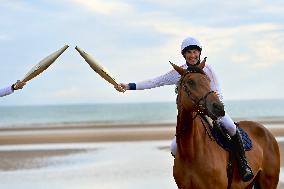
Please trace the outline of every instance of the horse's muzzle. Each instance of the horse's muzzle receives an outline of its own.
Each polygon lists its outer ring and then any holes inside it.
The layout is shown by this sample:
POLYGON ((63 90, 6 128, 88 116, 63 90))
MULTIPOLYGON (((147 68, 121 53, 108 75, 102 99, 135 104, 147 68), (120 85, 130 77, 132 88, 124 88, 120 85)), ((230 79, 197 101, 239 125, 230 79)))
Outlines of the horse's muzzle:
POLYGON ((213 103, 212 106, 212 112, 211 112, 214 116, 214 117, 218 118, 216 117, 221 117, 225 116, 224 105, 221 103, 213 103))

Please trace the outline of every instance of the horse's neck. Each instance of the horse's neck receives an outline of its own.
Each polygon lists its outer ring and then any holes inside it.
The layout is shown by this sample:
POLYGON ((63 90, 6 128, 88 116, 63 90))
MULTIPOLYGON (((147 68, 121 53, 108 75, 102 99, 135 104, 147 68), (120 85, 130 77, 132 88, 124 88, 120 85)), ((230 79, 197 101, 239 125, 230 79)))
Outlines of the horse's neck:
POLYGON ((184 110, 180 110, 178 114, 177 129, 176 134, 177 132, 177 145, 181 154, 186 154, 187 157, 196 154, 197 151, 202 150, 202 144, 204 140, 204 134, 205 133, 200 130, 204 128, 200 125, 200 121, 199 117, 195 118, 195 113, 188 111, 184 110))

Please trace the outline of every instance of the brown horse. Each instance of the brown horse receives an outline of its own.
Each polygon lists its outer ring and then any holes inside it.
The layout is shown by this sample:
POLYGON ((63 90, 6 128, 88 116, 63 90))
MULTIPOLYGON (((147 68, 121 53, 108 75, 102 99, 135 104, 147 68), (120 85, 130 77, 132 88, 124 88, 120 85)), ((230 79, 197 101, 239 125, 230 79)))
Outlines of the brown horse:
MULTIPOLYGON (((253 187, 259 189, 276 189, 279 180, 280 164, 280 156, 278 144, 273 135, 262 125, 256 122, 248 121, 243 121, 239 122, 239 126, 247 132, 251 139, 253 148, 245 153, 249 164, 254 174, 254 178, 248 182, 243 182, 240 177, 238 168, 236 162, 233 160, 233 171, 231 179, 227 179, 227 166, 229 159, 229 153, 222 148, 215 142, 211 140, 206 129, 209 125, 203 123, 197 112, 202 111, 206 113, 213 120, 220 116, 224 116, 224 107, 215 93, 211 91, 209 78, 204 74, 197 72, 189 72, 178 66, 172 64, 175 70, 182 76, 178 86, 178 94, 177 101, 178 111, 176 133, 177 150, 174 162, 173 172, 174 178, 179 189, 235 189, 250 189, 253 187)), ((201 71, 204 67, 205 61, 197 66, 201 71)))

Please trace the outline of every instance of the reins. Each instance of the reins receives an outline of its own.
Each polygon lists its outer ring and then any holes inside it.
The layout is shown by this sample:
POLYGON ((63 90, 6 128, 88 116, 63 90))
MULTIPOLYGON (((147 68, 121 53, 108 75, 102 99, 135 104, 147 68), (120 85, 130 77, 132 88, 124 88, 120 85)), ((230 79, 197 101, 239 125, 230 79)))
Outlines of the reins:
MULTIPOLYGON (((198 72, 194 70, 195 71, 189 71, 185 74, 184 74, 180 80, 180 82, 178 88, 178 94, 180 91, 179 89, 183 89, 191 100, 194 105, 193 109, 197 109, 197 110, 194 117, 192 117, 192 121, 193 121, 199 116, 201 117, 201 121, 206 133, 212 141, 213 140, 214 140, 203 121, 205 115, 207 115, 206 109, 207 108, 203 106, 206 105, 207 98, 211 93, 215 93, 214 91, 210 91, 205 94, 204 96, 197 100, 197 104, 195 101, 195 98, 191 95, 190 91, 187 87, 183 85, 183 80, 187 74, 193 73, 197 73, 206 74, 203 72, 198 72)), ((179 130, 176 134, 176 136, 179 136, 183 134, 189 127, 183 126, 180 131, 179 130)), ((179 102, 178 102, 180 99, 178 98, 177 104, 178 105, 181 103, 179 102)), ((177 95, 179 96, 181 94, 179 94, 177 95)))
MULTIPOLYGON (((193 104, 193 110, 197 110, 195 111, 191 111, 191 115, 192 119, 191 120, 193 125, 193 121, 199 116, 199 118, 201 122, 205 132, 205 135, 208 135, 209 139, 213 141, 217 142, 214 138, 210 130, 210 122, 207 118, 206 116, 208 116, 208 111, 206 106, 207 102, 207 99, 210 94, 215 93, 214 91, 210 91, 205 94, 204 96, 199 99, 193 96, 192 95, 189 88, 185 85, 183 79, 184 81, 185 76, 190 73, 198 73, 204 74, 199 71, 188 71, 181 78, 177 87, 178 96, 177 97, 177 104, 179 113, 178 118, 178 125, 179 123, 181 128, 180 130, 176 130, 176 137, 179 136, 183 135, 190 126, 186 125, 187 124, 182 124, 182 117, 180 113, 182 113, 183 107, 182 105, 181 107, 181 91, 183 90, 189 98, 193 104)), ((227 167, 227 174, 228 182, 227 189, 230 189, 231 187, 233 176, 234 168, 232 163, 233 161, 233 156, 231 151, 230 150, 229 155, 227 167)))

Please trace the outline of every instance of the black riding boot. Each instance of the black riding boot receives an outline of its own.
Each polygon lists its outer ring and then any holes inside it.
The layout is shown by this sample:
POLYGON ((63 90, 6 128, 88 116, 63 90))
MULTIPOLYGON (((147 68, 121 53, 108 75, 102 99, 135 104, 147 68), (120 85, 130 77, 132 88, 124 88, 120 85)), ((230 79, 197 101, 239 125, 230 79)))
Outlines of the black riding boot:
POLYGON ((223 130, 223 126, 219 123, 216 121, 214 121, 212 122, 213 126, 221 136, 223 140, 227 143, 231 143, 231 139, 232 140, 230 136, 226 130, 227 129, 223 130))
POLYGON ((240 176, 241 176, 243 181, 246 182, 250 180, 254 177, 253 173, 247 162, 245 155, 245 151, 243 145, 240 133, 238 129, 237 130, 235 135, 230 138, 232 138, 234 154, 235 152, 239 168, 240 176))

